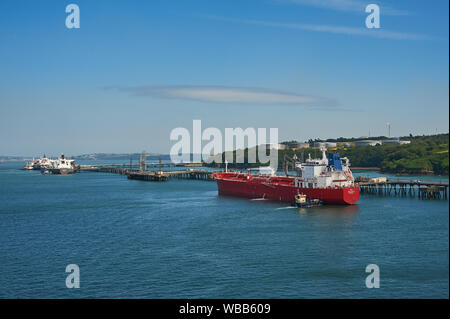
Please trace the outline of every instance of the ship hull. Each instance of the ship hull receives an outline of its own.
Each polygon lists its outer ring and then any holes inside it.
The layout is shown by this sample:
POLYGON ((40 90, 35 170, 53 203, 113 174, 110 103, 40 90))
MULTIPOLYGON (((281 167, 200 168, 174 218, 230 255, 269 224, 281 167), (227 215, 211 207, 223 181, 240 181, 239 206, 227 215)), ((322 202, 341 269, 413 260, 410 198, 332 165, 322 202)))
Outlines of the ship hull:
POLYGON ((220 195, 236 196, 254 199, 255 198, 262 198, 279 201, 290 202, 294 202, 297 194, 304 194, 310 198, 314 199, 318 199, 322 201, 326 204, 333 204, 348 205, 356 203, 359 199, 359 187, 321 188, 307 188, 295 187, 294 184, 290 185, 285 185, 265 183, 228 179, 216 178, 218 189, 220 195))
POLYGON ((53 169, 48 169, 48 170, 50 174, 61 175, 66 175, 73 174, 77 171, 74 169, 68 169, 62 168, 64 169, 51 168, 53 169))

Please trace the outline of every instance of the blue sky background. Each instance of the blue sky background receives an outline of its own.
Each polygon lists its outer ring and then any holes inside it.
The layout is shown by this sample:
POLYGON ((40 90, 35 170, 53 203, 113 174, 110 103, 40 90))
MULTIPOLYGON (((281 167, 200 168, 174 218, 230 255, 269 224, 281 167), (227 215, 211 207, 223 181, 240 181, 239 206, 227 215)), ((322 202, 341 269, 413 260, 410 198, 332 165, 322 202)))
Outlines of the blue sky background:
POLYGON ((0 4, 0 155, 77 154, 96 152, 168 152, 173 144, 169 139, 170 131, 177 126, 192 129, 192 119, 201 119, 204 127, 278 127, 280 140, 361 136, 387 134, 386 122, 390 122, 392 135, 448 133, 449 78, 448 1, 383 1, 341 0, 139 1, 72 1, 80 6, 82 28, 69 30, 65 26, 67 1, 38 1, 4 0, 0 4), (381 5, 381 30, 366 30, 364 6, 370 2, 381 5))

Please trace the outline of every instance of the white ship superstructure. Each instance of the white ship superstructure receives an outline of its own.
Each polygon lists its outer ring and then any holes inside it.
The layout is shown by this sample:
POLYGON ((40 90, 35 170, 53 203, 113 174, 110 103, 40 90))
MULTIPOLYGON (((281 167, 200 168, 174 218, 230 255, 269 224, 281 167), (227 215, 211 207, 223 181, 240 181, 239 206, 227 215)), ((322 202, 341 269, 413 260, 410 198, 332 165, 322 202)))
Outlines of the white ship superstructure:
POLYGON ((301 164, 297 164, 296 167, 300 169, 302 173, 301 175, 301 179, 296 179, 296 187, 313 188, 345 187, 354 187, 354 178, 350 169, 350 163, 347 157, 340 158, 339 154, 330 153, 327 159, 326 154, 326 149, 321 147, 322 155, 322 159, 312 159, 310 155, 306 162, 301 164))
POLYGON ((51 160, 51 168, 63 169, 67 169, 74 168, 74 160, 72 159, 66 159, 64 155, 62 153, 61 157, 56 160, 51 160))
POLYGON ((51 167, 52 161, 49 157, 48 159, 45 154, 37 161, 37 165, 38 164, 40 169, 47 168, 51 167))
POLYGON ((50 173, 55 174, 63 174, 61 175, 70 174, 76 172, 76 169, 75 164, 73 159, 69 159, 65 158, 64 154, 62 154, 61 157, 56 160, 52 160, 50 161, 50 165, 48 168, 50 173))

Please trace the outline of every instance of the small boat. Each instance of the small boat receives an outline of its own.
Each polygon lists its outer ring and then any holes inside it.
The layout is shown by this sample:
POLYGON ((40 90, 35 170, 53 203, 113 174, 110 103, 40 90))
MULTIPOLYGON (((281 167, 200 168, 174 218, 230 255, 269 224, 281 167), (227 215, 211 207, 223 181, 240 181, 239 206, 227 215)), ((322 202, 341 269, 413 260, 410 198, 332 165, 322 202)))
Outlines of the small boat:
POLYGON ((21 169, 26 170, 33 170, 34 168, 33 162, 30 162, 26 163, 24 167, 21 169))
POLYGON ((297 194, 295 197, 295 201, 293 204, 293 206, 300 207, 314 207, 321 206, 323 203, 324 202, 318 199, 313 199, 309 198, 304 194, 297 194))

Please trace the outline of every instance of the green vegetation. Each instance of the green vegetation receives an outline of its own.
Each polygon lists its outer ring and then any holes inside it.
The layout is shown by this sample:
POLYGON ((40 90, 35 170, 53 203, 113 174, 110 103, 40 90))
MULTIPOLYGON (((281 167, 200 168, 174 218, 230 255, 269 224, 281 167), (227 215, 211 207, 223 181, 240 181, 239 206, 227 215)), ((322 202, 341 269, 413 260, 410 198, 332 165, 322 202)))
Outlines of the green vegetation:
POLYGON ((449 171, 449 159, 448 155, 449 143, 449 134, 441 134, 439 135, 417 137, 411 138, 411 144, 403 146, 400 146, 396 149, 387 148, 386 158, 381 162, 380 167, 383 171, 390 172, 411 174, 420 173, 430 173, 442 175, 448 175, 449 171))
MULTIPOLYGON (((329 150, 339 152, 342 157, 348 157, 353 167, 378 167, 384 172, 400 174, 432 174, 447 175, 449 172, 449 159, 448 155, 449 145, 449 134, 438 134, 440 135, 422 136, 412 136, 401 138, 410 140, 411 144, 401 145, 387 145, 367 146, 345 147, 339 146, 335 149, 329 150)), ((307 158, 309 153, 314 158, 321 157, 321 152, 316 148, 306 148, 298 150, 282 150, 278 151, 279 169, 283 169, 285 165, 284 158, 292 158, 295 154, 301 161, 307 158)), ((261 166, 261 163, 251 164, 247 164, 247 149, 245 152, 245 163, 237 164, 229 164, 230 168, 240 168, 261 166)), ((343 140, 353 140, 340 138, 336 141, 343 140)), ((209 166, 220 166, 214 163, 209 166)))

